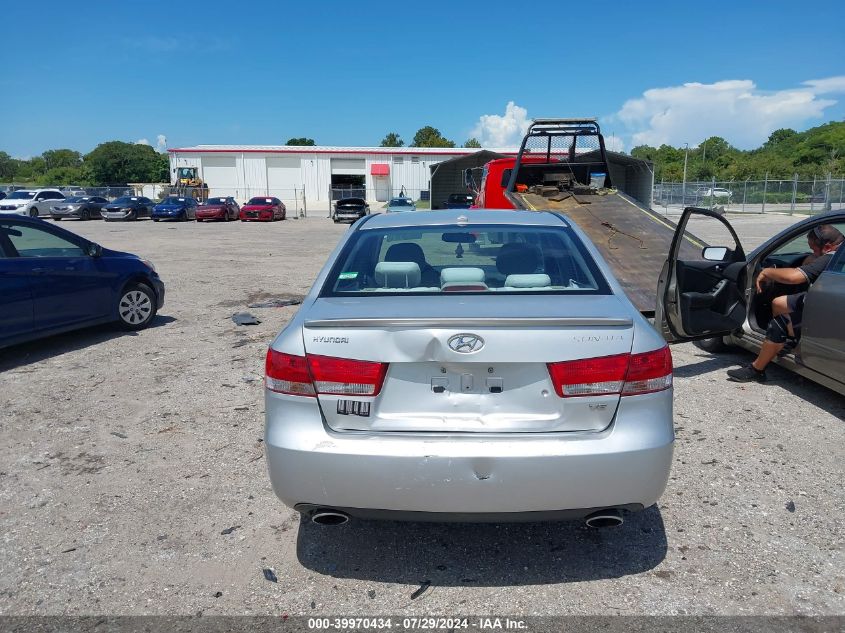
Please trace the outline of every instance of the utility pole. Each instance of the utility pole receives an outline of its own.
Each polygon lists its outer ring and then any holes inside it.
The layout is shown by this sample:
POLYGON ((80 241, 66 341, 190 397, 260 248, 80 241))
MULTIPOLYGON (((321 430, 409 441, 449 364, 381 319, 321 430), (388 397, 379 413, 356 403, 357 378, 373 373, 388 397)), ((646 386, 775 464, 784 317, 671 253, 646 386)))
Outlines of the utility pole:
POLYGON ((687 170, 688 150, 689 148, 688 143, 685 143, 685 156, 683 173, 682 196, 682 206, 686 205, 685 195, 686 187, 687 170))

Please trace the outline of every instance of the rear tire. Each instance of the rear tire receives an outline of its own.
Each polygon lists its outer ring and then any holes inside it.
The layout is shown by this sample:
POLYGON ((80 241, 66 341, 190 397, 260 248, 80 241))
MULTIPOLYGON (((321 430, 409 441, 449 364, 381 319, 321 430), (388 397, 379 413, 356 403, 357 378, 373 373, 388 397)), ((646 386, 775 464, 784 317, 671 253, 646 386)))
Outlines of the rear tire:
POLYGON ((120 294, 117 307, 119 324, 123 329, 134 331, 146 328, 152 321, 157 311, 157 302, 155 293, 148 285, 141 283, 134 283, 128 285, 120 294))
POLYGON ((724 342, 723 336, 713 338, 696 340, 692 343, 700 349, 709 353, 716 354, 725 352, 729 350, 730 346, 724 342))

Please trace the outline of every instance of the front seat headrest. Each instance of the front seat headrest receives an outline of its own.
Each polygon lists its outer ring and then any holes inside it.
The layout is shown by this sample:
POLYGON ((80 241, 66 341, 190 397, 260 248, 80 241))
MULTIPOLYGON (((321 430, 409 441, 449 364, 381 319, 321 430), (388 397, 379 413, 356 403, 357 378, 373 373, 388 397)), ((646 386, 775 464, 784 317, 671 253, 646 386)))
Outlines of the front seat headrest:
POLYGON ((522 243, 506 243, 500 249, 496 259, 496 263, 497 269, 501 274, 506 276, 516 274, 532 274, 538 272, 541 268, 541 258, 539 250, 533 245, 522 243))

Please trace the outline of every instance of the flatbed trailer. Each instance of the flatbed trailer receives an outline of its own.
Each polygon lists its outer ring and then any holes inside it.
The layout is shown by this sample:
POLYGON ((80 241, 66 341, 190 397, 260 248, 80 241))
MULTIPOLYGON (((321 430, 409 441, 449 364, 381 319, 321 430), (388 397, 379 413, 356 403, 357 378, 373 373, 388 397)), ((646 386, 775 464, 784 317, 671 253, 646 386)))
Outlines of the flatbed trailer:
MULTIPOLYGON (((515 209, 558 212, 574 221, 590 238, 607 261, 633 304, 644 314, 654 316, 657 282, 670 249, 676 224, 657 214, 638 201, 615 188, 612 182, 603 140, 598 124, 593 119, 541 119, 533 121, 523 140, 517 157, 494 160, 485 167, 477 207, 495 208, 507 205, 515 209)), ((682 258, 698 259, 706 243, 687 232, 682 248, 682 258)))

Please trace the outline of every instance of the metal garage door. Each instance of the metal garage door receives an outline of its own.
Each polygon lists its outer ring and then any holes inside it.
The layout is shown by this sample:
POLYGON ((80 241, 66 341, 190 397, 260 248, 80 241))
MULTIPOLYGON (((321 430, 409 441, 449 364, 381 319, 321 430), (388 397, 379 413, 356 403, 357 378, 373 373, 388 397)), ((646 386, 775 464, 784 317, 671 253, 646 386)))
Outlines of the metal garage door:
POLYGON ((237 180, 236 157, 232 156, 204 156, 202 159, 202 176, 204 180, 208 185, 210 194, 218 196, 225 195, 234 195, 238 185, 237 180))
POLYGON ((332 158, 331 161, 331 171, 332 175, 366 175, 366 159, 332 158))
POLYGON ((285 194, 290 194, 292 196, 294 189, 302 188, 301 160, 299 157, 266 157, 267 175, 267 179, 269 194, 285 199, 285 194))

